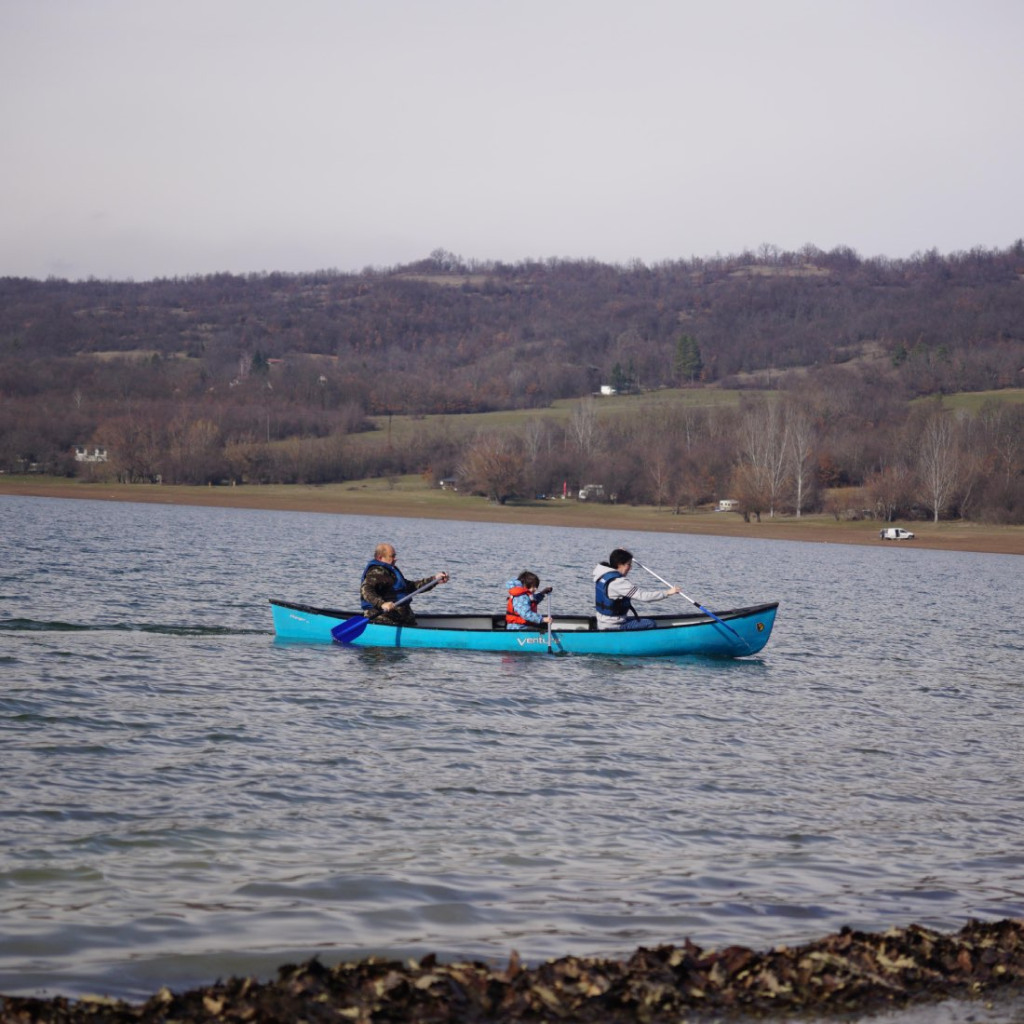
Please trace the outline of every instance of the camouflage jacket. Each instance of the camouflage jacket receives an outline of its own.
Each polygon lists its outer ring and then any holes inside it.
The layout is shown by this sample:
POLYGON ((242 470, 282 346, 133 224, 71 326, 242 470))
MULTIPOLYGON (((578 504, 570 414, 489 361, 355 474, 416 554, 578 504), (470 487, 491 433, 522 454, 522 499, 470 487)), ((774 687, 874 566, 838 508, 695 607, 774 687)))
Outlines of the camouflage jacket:
MULTIPOLYGON (((388 568, 380 565, 371 565, 367 571, 360 588, 360 599, 372 607, 364 612, 372 623, 391 625, 415 625, 416 621, 410 601, 388 612, 381 611, 381 604, 398 600, 401 595, 397 594, 395 589, 396 577, 388 568)), ((406 579, 410 593, 434 579, 433 575, 418 580, 406 579)))

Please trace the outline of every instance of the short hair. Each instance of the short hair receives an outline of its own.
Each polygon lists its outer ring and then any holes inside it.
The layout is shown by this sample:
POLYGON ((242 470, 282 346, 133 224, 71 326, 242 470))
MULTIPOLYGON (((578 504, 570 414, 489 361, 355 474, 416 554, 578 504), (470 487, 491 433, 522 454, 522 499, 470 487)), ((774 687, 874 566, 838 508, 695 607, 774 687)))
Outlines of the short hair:
POLYGON ((387 542, 378 543, 374 552, 374 559, 379 560, 390 555, 393 545, 387 542))
POLYGON ((625 549, 615 548, 610 555, 607 564, 614 568, 633 562, 633 556, 631 552, 625 549))
POLYGON ((518 579, 524 587, 530 588, 534 588, 539 586, 540 581, 537 575, 530 571, 525 571, 520 573, 518 579))

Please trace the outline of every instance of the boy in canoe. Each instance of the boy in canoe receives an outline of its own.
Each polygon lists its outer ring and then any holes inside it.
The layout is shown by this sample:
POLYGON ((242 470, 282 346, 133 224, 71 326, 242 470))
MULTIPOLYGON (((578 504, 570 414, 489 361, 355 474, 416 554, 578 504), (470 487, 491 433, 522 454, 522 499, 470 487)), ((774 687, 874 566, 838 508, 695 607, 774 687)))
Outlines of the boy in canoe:
POLYGON ((540 580, 532 571, 524 571, 516 578, 507 582, 508 597, 506 611, 506 630, 519 630, 547 626, 551 621, 550 616, 540 614, 537 609, 540 598, 551 592, 550 587, 538 593, 540 580))

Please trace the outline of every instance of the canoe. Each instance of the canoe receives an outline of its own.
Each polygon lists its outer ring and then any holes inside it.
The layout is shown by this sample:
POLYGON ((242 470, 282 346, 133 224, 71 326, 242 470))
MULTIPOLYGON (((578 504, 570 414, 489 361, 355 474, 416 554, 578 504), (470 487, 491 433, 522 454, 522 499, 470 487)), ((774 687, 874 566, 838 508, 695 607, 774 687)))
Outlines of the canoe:
MULTIPOLYGON (((645 616, 654 620, 656 628, 631 631, 598 631, 594 616, 558 616, 550 643, 550 653, 624 656, 667 656, 690 655, 733 658, 757 654, 767 643, 774 625, 778 601, 715 613, 714 618, 703 613, 645 616)), ((546 630, 506 630, 504 614, 418 614, 416 627, 369 624, 350 646, 491 651, 549 654, 549 638, 546 630)), ((281 641, 333 643, 332 628, 363 613, 333 610, 271 599, 275 635, 281 641)))

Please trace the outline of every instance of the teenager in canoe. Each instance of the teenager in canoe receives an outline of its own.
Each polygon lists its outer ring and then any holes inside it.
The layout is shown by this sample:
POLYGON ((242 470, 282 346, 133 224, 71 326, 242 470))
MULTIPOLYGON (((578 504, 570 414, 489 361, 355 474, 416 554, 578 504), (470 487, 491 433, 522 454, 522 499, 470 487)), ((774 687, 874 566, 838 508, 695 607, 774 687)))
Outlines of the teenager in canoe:
POLYGON ((632 601, 647 602, 659 601, 680 593, 679 587, 672 586, 667 590, 646 590, 633 585, 627 578, 633 563, 632 553, 627 550, 617 548, 612 551, 607 561, 599 564, 593 570, 598 630, 631 630, 653 628, 654 620, 639 617, 633 605, 632 601))

